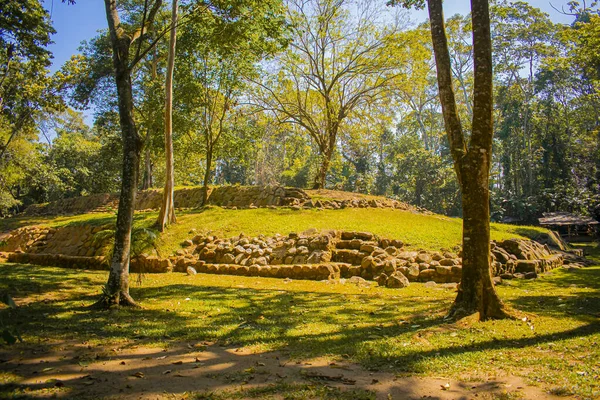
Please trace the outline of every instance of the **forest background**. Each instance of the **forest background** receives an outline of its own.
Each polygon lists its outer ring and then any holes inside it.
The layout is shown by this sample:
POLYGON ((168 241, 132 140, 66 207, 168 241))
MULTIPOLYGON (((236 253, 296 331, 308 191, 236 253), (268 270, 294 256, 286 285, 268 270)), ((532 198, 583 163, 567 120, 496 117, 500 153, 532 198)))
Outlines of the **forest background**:
MULTIPOLYGON (((460 216, 460 195, 443 126, 428 26, 410 22, 406 12, 377 1, 312 0, 308 1, 269 2, 269 8, 250 27, 208 11, 180 26, 175 64, 173 137, 176 185, 241 184, 279 184, 302 187, 326 187, 388 196, 452 216, 460 216)), ((492 219, 532 223, 545 211, 571 211, 600 217, 600 100, 598 96, 600 73, 600 17, 596 6, 574 3, 554 5, 562 12, 556 20, 528 3, 502 1, 492 5, 495 87, 495 135, 491 181, 492 219)), ((23 2, 5 1, 7 7, 17 2, 28 12, 17 41, 10 31, 0 29, 3 52, 0 56, 0 214, 9 216, 30 204, 95 193, 116 192, 120 189, 121 143, 110 48, 105 29, 83 42, 80 51, 61 65, 51 64, 52 13, 74 12, 76 7, 28 0, 23 2)), ((141 188, 164 187, 163 111, 168 44, 168 34, 139 64, 134 73, 135 114, 145 142, 141 188)), ((472 75, 470 16, 455 14, 446 18, 453 73, 463 126, 468 130, 471 115, 472 75)), ((140 16, 141 2, 125 2, 124 16, 133 25, 140 16)), ((166 5, 157 15, 157 26, 168 27, 171 12, 166 5)), ((182 14, 196 5, 194 1, 182 2, 182 14)), ((97 13, 98 21, 105 24, 103 12, 97 13)), ((10 27, 6 14, 0 23, 10 27)))

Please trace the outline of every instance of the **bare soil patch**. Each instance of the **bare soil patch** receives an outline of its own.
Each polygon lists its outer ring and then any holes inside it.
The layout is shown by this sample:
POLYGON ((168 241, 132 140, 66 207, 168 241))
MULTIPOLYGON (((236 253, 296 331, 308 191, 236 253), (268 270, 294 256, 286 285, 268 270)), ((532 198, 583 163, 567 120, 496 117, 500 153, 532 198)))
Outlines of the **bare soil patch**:
MULTIPOLYGON (((72 342, 57 342, 39 345, 22 344, 0 350, 0 398, 45 398, 49 397, 87 399, 194 399, 205 393, 226 391, 232 393, 244 389, 284 384, 315 384, 338 388, 341 392, 360 389, 372 392, 377 399, 489 399, 496 398, 555 399, 541 388, 529 385, 521 377, 511 376, 490 377, 486 380, 472 381, 466 376, 464 381, 450 380, 439 377, 422 377, 400 376, 391 373, 367 370, 356 364, 329 360, 323 357, 316 359, 292 360, 283 352, 254 353, 248 348, 227 347, 205 342, 174 342, 163 348, 133 343, 118 347, 72 342)), ((285 393, 278 393, 268 398, 284 398, 285 393)))

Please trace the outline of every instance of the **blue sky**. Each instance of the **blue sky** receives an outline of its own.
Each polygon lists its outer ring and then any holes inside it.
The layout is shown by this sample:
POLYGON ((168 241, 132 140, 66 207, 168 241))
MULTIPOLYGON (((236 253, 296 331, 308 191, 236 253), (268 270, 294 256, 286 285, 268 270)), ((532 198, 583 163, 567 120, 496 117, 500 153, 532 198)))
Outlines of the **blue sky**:
MULTIPOLYGON (((51 12, 53 24, 57 32, 53 37, 54 44, 50 48, 54 55, 52 70, 59 69, 62 64, 69 59, 72 54, 77 54, 81 41, 90 39, 97 35, 98 30, 105 29, 107 25, 103 0, 78 0, 76 5, 68 5, 59 0, 44 0, 43 3, 47 10, 51 12)), ((548 0, 530 0, 529 3, 549 13, 552 19, 558 22, 569 23, 573 18, 558 13, 552 8, 548 0)), ((469 10, 469 1, 463 0, 459 1, 446 1, 444 6, 446 17, 457 13, 466 14, 469 10)), ((426 20, 426 11, 411 11, 411 19, 418 22, 426 20)), ((567 0, 553 0, 552 4, 559 9, 566 4, 567 0)))

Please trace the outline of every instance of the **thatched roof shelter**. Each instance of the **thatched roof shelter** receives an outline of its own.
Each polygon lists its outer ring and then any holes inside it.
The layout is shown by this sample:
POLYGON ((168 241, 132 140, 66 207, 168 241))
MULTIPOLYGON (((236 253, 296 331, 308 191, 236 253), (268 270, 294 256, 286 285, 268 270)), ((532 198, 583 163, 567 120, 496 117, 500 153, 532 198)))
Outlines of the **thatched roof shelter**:
POLYGON ((544 213, 542 218, 539 218, 540 225, 545 226, 582 226, 597 225, 600 223, 592 218, 574 214, 566 212, 554 212, 550 213, 544 213))

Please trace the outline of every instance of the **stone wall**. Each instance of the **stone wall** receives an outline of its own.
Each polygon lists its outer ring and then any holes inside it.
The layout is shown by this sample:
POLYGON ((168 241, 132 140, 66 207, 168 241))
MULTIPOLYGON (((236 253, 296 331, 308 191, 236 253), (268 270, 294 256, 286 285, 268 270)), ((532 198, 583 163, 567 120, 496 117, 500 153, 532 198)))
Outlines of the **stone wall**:
MULTIPOLYGON (((381 286, 402 287, 414 282, 456 283, 460 281, 462 272, 462 261, 460 254, 447 251, 429 251, 406 248, 400 240, 379 237, 368 232, 330 231, 320 232, 312 230, 300 234, 248 237, 244 235, 228 238, 220 238, 213 235, 195 235, 182 243, 182 248, 166 259, 145 254, 132 260, 131 271, 155 273, 176 271, 185 272, 192 267, 196 272, 303 279, 333 279, 359 277, 363 279, 377 281, 381 286)), ((0 250, 8 261, 73 268, 103 269, 108 267, 105 257, 112 232, 110 225, 100 226, 72 225, 58 228, 36 227, 25 227, 0 236, 0 250)), ((523 278, 535 278, 538 274, 562 265, 564 253, 556 252, 547 246, 531 240, 512 239, 499 242, 492 242, 493 274, 504 279, 523 278)))
MULTIPOLYGON (((246 208, 251 207, 282 206, 297 202, 303 203, 311 199, 302 189, 288 188, 277 186, 220 186, 209 189, 208 204, 230 207, 246 208)), ((35 204, 30 206, 22 213, 27 216, 44 215, 76 214, 90 212, 105 212, 118 209, 118 194, 98 194, 89 196, 66 199, 44 204, 35 204)), ((175 208, 199 208, 203 200, 204 188, 200 187, 176 189, 174 195, 175 208)), ((162 196, 162 190, 147 190, 138 192, 136 200, 136 210, 151 210, 160 209, 162 196)))
POLYGON ((102 235, 96 235, 100 232, 109 229, 113 229, 111 225, 98 226, 84 225, 70 225, 58 228, 32 226, 20 228, 11 232, 0 235, 0 251, 7 252, 18 252, 34 254, 59 254, 69 256, 85 256, 90 257, 103 255, 106 247, 110 238, 102 235))
MULTIPOLYGON (((277 186, 219 186, 209 188, 208 204, 230 208, 282 207, 287 206, 293 209, 312 208, 331 209, 354 208, 391 208, 407 210, 425 211, 394 200, 382 198, 375 199, 362 197, 358 195, 352 198, 343 200, 335 200, 313 199, 302 189, 277 186)), ((89 196, 61 200, 44 204, 35 204, 27 207, 23 213, 25 216, 46 215, 77 214, 89 212, 101 212, 116 211, 118 204, 118 196, 114 194, 98 194, 89 196)), ((197 208, 201 206, 204 191, 203 187, 192 187, 174 190, 174 202, 176 208, 197 208)), ((160 208, 162 199, 162 190, 147 190, 138 192, 136 200, 136 210, 155 210, 160 208)))
MULTIPOLYGON (((459 254, 446 251, 417 251, 404 249, 403 241, 378 237, 368 232, 351 232, 329 231, 324 233, 308 232, 302 234, 276 235, 272 237, 246 237, 222 238, 198 235, 182 243, 183 248, 170 258, 171 268, 184 273, 189 267, 205 269, 212 265, 226 269, 231 265, 269 270, 274 266, 296 266, 298 271, 303 268, 333 264, 339 269, 341 277, 348 278, 356 276, 369 280, 376 280, 382 285, 392 286, 399 285, 395 277, 401 275, 410 281, 445 283, 459 282, 462 274, 462 260, 459 254)), ((530 240, 512 239, 492 244, 493 273, 506 279, 517 278, 532 278, 543 272, 562 265, 563 255, 554 252, 547 246, 530 240)), ((247 268, 237 268, 235 274, 249 273, 247 268)), ((154 259, 148 266, 146 270, 156 270, 154 259)), ((144 264, 146 260, 139 260, 140 264, 144 264)))

